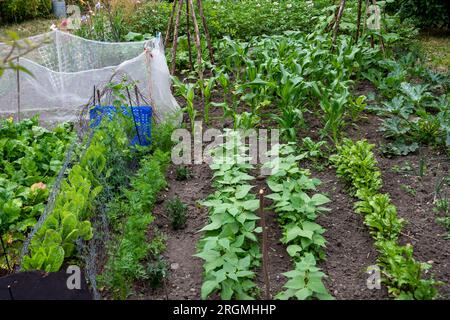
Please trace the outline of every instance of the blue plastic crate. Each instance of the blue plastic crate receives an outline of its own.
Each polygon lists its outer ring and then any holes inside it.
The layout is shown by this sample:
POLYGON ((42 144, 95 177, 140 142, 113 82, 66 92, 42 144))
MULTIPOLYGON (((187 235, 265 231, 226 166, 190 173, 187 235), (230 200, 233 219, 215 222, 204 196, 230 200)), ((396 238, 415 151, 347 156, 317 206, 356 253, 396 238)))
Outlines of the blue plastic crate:
MULTIPOLYGON (((130 144, 133 145, 139 144, 143 146, 147 146, 151 144, 151 140, 152 106, 139 106, 127 107, 123 106, 121 107, 123 115, 131 117, 130 108, 133 112, 134 120, 137 126, 137 132, 135 137, 131 140, 130 144)), ((113 115, 117 112, 117 108, 113 106, 94 106, 90 111, 91 128, 94 128, 98 126, 105 115, 112 121, 113 115)))

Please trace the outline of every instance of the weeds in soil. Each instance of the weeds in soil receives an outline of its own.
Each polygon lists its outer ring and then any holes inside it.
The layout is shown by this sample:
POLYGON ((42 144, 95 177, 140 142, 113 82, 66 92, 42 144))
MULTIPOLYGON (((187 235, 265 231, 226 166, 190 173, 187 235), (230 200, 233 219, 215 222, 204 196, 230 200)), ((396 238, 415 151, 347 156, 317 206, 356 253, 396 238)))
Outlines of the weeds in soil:
POLYGON ((413 197, 415 197, 417 192, 413 187, 403 184, 401 184, 399 188, 408 194, 413 197))
POLYGON ((176 168, 176 178, 174 178, 178 181, 185 181, 190 179, 193 178, 193 174, 191 170, 186 166, 180 166, 176 168))
POLYGON ((162 259, 163 258, 158 257, 155 261, 151 261, 147 263, 146 272, 150 286, 153 288, 158 288, 162 286, 165 278, 167 277, 168 273, 168 267, 167 262, 162 259))
POLYGON ((182 202, 179 197, 177 197, 173 199, 168 201, 166 206, 166 210, 167 214, 171 221, 172 228, 175 230, 183 229, 185 226, 187 219, 187 205, 182 202))
POLYGON ((444 177, 438 181, 435 187, 434 196, 434 205, 433 211, 438 214, 444 215, 436 218, 436 222, 444 227, 448 232, 445 238, 450 241, 450 208, 449 201, 447 193, 443 189, 445 184, 450 185, 450 178, 444 177))

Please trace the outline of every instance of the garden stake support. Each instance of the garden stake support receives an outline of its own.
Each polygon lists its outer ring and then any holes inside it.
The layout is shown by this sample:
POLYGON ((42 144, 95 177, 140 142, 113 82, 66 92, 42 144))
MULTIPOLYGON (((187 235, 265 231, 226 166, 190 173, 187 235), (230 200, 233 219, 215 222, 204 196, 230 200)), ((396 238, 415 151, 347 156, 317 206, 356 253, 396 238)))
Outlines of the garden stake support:
POLYGON ((361 20, 362 12, 362 0, 358 0, 357 18, 357 28, 356 32, 355 43, 357 43, 359 39, 360 29, 361 20))
POLYGON ((189 66, 191 71, 193 69, 192 52, 191 43, 190 24, 190 19, 189 14, 190 16, 189 7, 189 6, 187 2, 189 0, 186 0, 186 29, 188 46, 189 60, 189 66))
POLYGON ((134 113, 133 104, 131 98, 130 92, 128 87, 126 87, 126 89, 128 97, 131 110, 132 116, 136 131, 139 143, 141 144, 142 143, 139 132, 138 127, 134 113))
MULTIPOLYGON (((178 0, 178 2, 174 1, 171 15, 167 29, 165 39, 165 47, 168 46, 171 35, 172 27, 173 29, 172 45, 171 56, 171 66, 170 70, 171 74, 175 74, 176 64, 176 56, 178 41, 178 34, 180 21, 180 17, 184 0, 178 0), (175 25, 173 22, 173 17, 175 17, 175 25)), ((194 30, 194 41, 197 51, 197 62, 199 70, 199 78, 203 80, 202 58, 200 32, 194 7, 193 0, 186 0, 186 5, 187 35, 190 58, 190 62, 192 66, 190 38, 191 33, 190 30, 190 19, 192 19, 194 30)), ((211 62, 214 63, 213 49, 205 17, 201 0, 197 0, 197 6, 202 23, 209 52, 211 62)))
POLYGON ((167 47, 169 39, 170 33, 171 28, 173 24, 173 19, 175 15, 176 7, 176 1, 174 1, 173 4, 171 13, 170 18, 166 31, 164 43, 164 47, 167 47))
POLYGON ((140 102, 139 97, 137 84, 136 86, 135 84, 134 88, 137 104, 139 106, 140 106, 140 102))
POLYGON ((199 79, 203 81, 202 61, 202 55, 200 35, 199 29, 193 4, 193 0, 187 0, 191 10, 191 13, 194 27, 195 35, 195 43, 197 50, 197 62, 199 70, 199 79))
MULTIPOLYGON (((21 120, 20 114, 21 112, 21 102, 20 95, 21 91, 20 84, 20 74, 19 69, 16 70, 17 86, 17 119, 19 123, 21 120)), ((19 67, 19 58, 17 58, 17 64, 19 67)))
POLYGON ((260 203, 259 214, 261 219, 262 233, 262 242, 263 264, 263 273, 265 285, 265 300, 271 300, 270 293, 270 285, 268 271, 268 256, 267 239, 267 235, 266 218, 264 214, 264 189, 260 189, 259 192, 260 203))
POLYGON ((3 240, 3 236, 4 235, 0 236, 1 245, 3 250, 3 254, 5 257, 6 263, 9 271, 12 271, 12 269, 9 263, 9 259, 8 258, 7 253, 3 240))
POLYGON ((204 29, 205 34, 208 48, 209 52, 210 59, 212 64, 214 64, 214 53, 209 32, 209 31, 204 13, 203 9, 202 0, 197 0, 197 4, 199 11, 200 16, 202 20, 202 24, 204 29))
POLYGON ((8 285, 8 290, 11 300, 15 300, 12 292, 11 285, 8 285))
MULTIPOLYGON (((176 53, 178 42, 178 28, 180 21, 180 14, 183 3, 183 0, 178 0, 178 8, 176 12, 176 16, 174 30, 172 45, 172 51, 171 55, 172 59, 171 64, 171 71, 170 69, 172 76, 175 72, 176 64, 176 53)), ((173 6, 175 7, 176 6, 176 2, 174 2, 173 6)), ((171 26, 169 26, 169 30, 168 35, 170 32, 171 26)))
POLYGON ((100 107, 101 105, 101 96, 100 91, 101 90, 97 89, 98 101, 100 107))

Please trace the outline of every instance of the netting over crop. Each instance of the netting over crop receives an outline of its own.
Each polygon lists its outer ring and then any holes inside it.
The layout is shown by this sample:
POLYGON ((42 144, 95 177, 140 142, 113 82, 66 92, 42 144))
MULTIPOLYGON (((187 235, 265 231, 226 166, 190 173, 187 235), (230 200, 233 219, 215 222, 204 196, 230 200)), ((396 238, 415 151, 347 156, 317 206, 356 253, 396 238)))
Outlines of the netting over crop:
MULTIPOLYGON (((159 36, 148 41, 125 43, 108 43, 87 40, 61 31, 54 31, 49 33, 30 38, 32 42, 40 43, 47 39, 45 43, 36 50, 31 52, 20 58, 19 64, 31 72, 32 76, 25 73, 8 70, 0 79, 0 116, 19 115, 23 118, 40 112, 43 121, 54 122, 73 120, 77 119, 83 106, 87 104, 93 93, 93 87, 101 88, 109 82, 120 82, 125 74, 129 81, 136 81, 140 92, 147 97, 146 101, 150 101, 154 109, 154 114, 161 120, 170 113, 177 112, 179 107, 170 90, 170 76, 162 45, 159 36)), ((8 47, 0 42, 0 56, 8 51, 8 47)))

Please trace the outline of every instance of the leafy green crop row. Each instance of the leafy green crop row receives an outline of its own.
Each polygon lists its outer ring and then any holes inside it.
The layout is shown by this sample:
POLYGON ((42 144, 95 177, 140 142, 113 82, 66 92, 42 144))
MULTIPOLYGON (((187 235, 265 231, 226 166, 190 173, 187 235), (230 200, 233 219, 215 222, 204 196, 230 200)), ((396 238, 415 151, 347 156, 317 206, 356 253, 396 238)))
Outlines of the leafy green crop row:
POLYGON ((409 244, 402 246, 397 243, 398 237, 405 221, 397 216, 396 207, 391 203, 388 195, 377 193, 382 186, 381 173, 377 167, 377 163, 371 150, 375 147, 364 140, 354 142, 349 139, 344 139, 343 143, 337 146, 338 153, 332 156, 331 160, 337 168, 337 175, 347 182, 353 193, 360 200, 355 204, 356 212, 364 215, 364 222, 369 228, 375 240, 375 246, 379 252, 378 263, 382 270, 384 282, 387 286, 390 294, 399 299, 433 299, 437 296, 436 281, 424 278, 424 272, 432 267, 428 264, 415 261, 413 257, 413 247, 409 244))
POLYGON ((314 192, 321 180, 309 178, 309 171, 299 169, 298 162, 303 156, 296 156, 292 145, 282 145, 270 152, 279 152, 280 157, 265 164, 268 169, 272 169, 272 175, 268 178, 267 183, 272 193, 266 197, 274 201, 273 208, 278 215, 278 219, 283 231, 282 243, 287 244, 287 252, 295 263, 295 269, 283 274, 290 280, 283 286, 286 290, 277 295, 277 299, 289 299, 294 297, 301 300, 313 298, 324 299, 333 299, 327 291, 322 282, 324 275, 316 265, 316 260, 324 258, 323 248, 326 242, 322 235, 325 230, 318 224, 314 222, 320 212, 329 211, 322 205, 330 201, 327 197, 321 194, 317 193, 310 197, 307 192, 314 192))
POLYGON ((105 130, 97 130, 93 136, 90 144, 79 163, 73 166, 66 180, 62 183, 60 191, 56 199, 54 208, 32 239, 30 245, 30 253, 23 258, 22 268, 26 270, 43 270, 47 272, 57 272, 61 267, 65 258, 71 257, 75 252, 76 239, 80 238, 87 240, 92 239, 92 227, 89 218, 89 212, 92 207, 93 200, 103 190, 96 177, 106 169, 106 158, 107 148, 103 142, 108 134, 105 130))
MULTIPOLYGON (((56 176, 62 167, 67 147, 73 140, 72 127, 68 124, 62 124, 50 131, 39 126, 38 118, 34 117, 15 124, 12 119, 0 120, 0 234, 7 246, 7 252, 11 266, 17 263, 22 244, 30 230, 35 224, 44 211, 48 196, 56 176)), ((4 268, 3 259, 1 260, 0 268, 4 268)))
POLYGON ((164 174, 169 160, 169 154, 163 152, 158 149, 152 155, 144 157, 140 162, 140 168, 130 182, 130 188, 122 190, 123 196, 117 198, 109 205, 108 216, 109 223, 114 227, 116 235, 109 245, 109 257, 103 272, 99 278, 99 282, 112 290, 114 296, 124 299, 132 292, 132 285, 137 280, 148 280, 150 276, 143 262, 147 261, 147 266, 151 263, 153 258, 160 253, 160 249, 153 246, 147 240, 148 227, 154 218, 151 213, 159 191, 167 185, 164 174), (118 219, 113 215, 117 212, 121 215, 118 219))
POLYGON ((227 300, 232 298, 243 299, 252 299, 257 293, 257 288, 254 282, 255 274, 253 269, 260 265, 261 254, 256 234, 262 231, 257 225, 259 218, 255 213, 259 206, 259 200, 249 191, 253 188, 248 182, 255 179, 247 173, 253 166, 249 164, 242 164, 242 157, 246 148, 239 139, 237 131, 227 134, 227 138, 234 142, 224 144, 215 149, 213 155, 213 161, 210 166, 214 173, 214 181, 213 186, 218 190, 201 203, 209 209, 210 223, 201 230, 205 232, 199 243, 199 252, 195 255, 205 261, 204 266, 205 280, 201 289, 201 296, 203 300, 215 292, 219 292, 222 299, 227 300))

